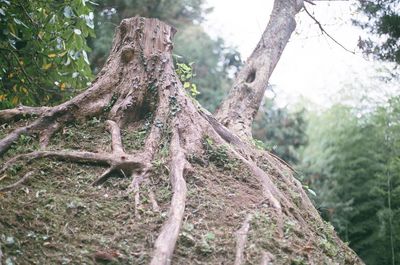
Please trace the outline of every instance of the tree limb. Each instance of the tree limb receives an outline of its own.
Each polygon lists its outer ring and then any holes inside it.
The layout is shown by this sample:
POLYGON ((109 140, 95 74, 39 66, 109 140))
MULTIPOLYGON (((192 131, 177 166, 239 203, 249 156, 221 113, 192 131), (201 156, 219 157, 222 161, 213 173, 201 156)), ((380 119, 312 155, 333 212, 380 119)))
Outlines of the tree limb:
POLYGON ((243 138, 251 138, 251 126, 254 118, 259 108, 268 84, 269 79, 290 37, 296 26, 295 16, 303 6, 303 0, 275 0, 274 5, 269 22, 257 46, 247 61, 245 65, 239 72, 227 97, 218 108, 215 114, 216 118, 224 125, 243 138))

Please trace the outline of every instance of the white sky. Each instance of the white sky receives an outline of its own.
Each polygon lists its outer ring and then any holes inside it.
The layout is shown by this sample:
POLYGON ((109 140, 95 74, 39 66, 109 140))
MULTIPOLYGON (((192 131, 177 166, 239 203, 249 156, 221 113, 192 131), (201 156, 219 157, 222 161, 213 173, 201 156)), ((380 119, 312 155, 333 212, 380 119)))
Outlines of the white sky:
MULTIPOLYGON (((348 49, 356 52, 356 54, 349 53, 322 34, 318 27, 304 11, 297 15, 298 24, 296 31, 292 36, 270 80, 270 84, 276 85, 275 91, 282 96, 277 100, 284 104, 295 102, 302 96, 322 106, 329 104, 331 98, 337 98, 338 91, 345 85, 353 84, 357 80, 356 85, 369 86, 370 77, 376 75, 376 70, 380 65, 375 62, 367 61, 357 48, 357 42, 362 31, 351 24, 351 19, 357 16, 351 1, 341 1, 329 2, 317 2, 316 6, 306 5, 308 9, 324 26, 325 30, 348 49)), ((221 36, 229 44, 237 47, 241 53, 244 60, 250 55, 267 24, 274 0, 208 0, 208 5, 214 7, 214 11, 209 15, 204 27, 212 36, 221 36)))

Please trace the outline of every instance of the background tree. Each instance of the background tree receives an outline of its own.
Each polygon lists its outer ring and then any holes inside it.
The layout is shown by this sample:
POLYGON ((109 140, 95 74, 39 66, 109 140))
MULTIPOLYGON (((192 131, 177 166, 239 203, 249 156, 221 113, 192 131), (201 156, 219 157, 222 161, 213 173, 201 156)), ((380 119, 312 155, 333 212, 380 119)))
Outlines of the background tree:
POLYGON ((340 235, 363 259, 368 264, 395 264, 393 260, 398 260, 400 232, 398 222, 393 221, 399 214, 399 174, 395 169, 398 165, 398 148, 400 131, 398 125, 399 105, 398 96, 389 101, 387 106, 376 108, 370 112, 362 114, 355 108, 339 104, 332 107, 322 113, 311 118, 308 131, 309 145, 305 148, 301 167, 303 172, 308 178, 309 184, 318 191, 316 202, 324 217, 333 223, 340 235))
POLYGON ((354 23, 369 33, 368 37, 360 38, 359 47, 367 54, 373 55, 376 58, 393 62, 400 63, 400 3, 396 0, 368 0, 366 1, 358 1, 358 10, 362 12, 365 16, 359 20, 354 20, 354 23))
POLYGON ((307 127, 305 114, 307 110, 303 109, 294 111, 288 109, 288 107, 277 107, 274 99, 266 99, 257 116, 254 122, 253 129, 253 134, 255 139, 260 140, 264 143, 266 149, 269 150, 285 161, 293 165, 297 164, 299 161, 299 149, 307 144, 306 127, 307 127))
POLYGON ((21 103, 31 105, 59 103, 69 97, 75 91, 80 91, 88 85, 92 77, 87 54, 89 48, 86 43, 86 38, 94 34, 94 25, 90 2, 78 0, 64 1, 16 1, 0 0, 0 7, 0 98, 0 108, 9 108, 21 103))

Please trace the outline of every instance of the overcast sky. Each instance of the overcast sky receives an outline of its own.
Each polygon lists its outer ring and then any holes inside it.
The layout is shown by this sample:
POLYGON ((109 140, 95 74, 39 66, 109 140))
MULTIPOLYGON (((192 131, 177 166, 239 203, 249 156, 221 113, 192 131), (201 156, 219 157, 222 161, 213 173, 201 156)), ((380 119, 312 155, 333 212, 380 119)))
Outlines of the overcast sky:
MULTIPOLYGON (((377 63, 366 60, 357 48, 357 43, 359 36, 364 33, 358 28, 352 25, 351 19, 358 16, 351 1, 341 1, 327 2, 318 2, 316 6, 305 5, 324 26, 326 31, 349 50, 355 51, 355 55, 346 51, 320 32, 318 27, 304 11, 297 15, 298 26, 285 49, 280 61, 271 78, 270 83, 276 86, 276 92, 282 95, 279 101, 283 104, 291 103, 298 100, 301 95, 320 105, 328 105, 333 97, 337 97, 337 93, 343 86, 353 84, 365 86, 371 85, 371 79, 376 73, 376 69, 381 66, 377 63)), ((228 44, 236 46, 241 53, 244 60, 250 55, 267 24, 274 0, 249 0, 243 1, 221 0, 208 0, 208 5, 213 6, 214 10, 208 17, 205 28, 212 36, 222 36, 228 44)))

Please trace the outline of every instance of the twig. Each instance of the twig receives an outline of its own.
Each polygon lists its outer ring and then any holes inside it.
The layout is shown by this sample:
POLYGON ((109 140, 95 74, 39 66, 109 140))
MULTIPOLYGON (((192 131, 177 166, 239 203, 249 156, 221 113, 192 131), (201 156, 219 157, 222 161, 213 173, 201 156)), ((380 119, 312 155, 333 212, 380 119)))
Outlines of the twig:
POLYGON ((309 12, 305 6, 303 6, 303 8, 305 11, 310 17, 318 26, 322 33, 326 35, 327 36, 338 45, 344 49, 344 50, 353 54, 355 54, 355 51, 352 51, 348 49, 343 45, 339 42, 327 32, 319 21, 309 12))

